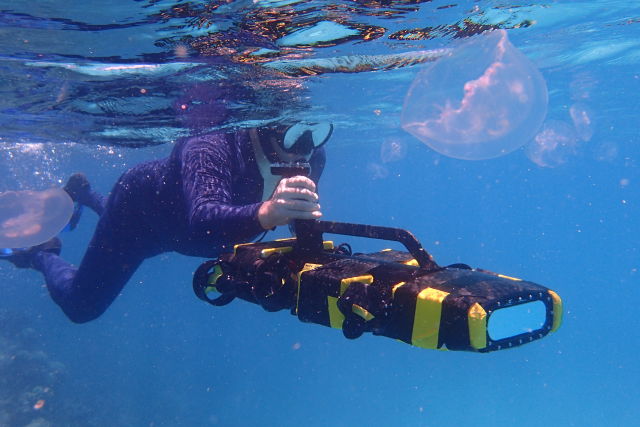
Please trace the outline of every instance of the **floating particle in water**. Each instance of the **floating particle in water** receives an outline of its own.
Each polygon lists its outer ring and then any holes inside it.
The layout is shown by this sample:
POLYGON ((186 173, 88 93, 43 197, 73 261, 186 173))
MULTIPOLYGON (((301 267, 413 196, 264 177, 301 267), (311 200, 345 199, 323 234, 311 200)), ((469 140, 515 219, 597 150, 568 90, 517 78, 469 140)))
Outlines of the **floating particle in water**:
POLYGON ((587 105, 583 103, 575 103, 570 107, 569 111, 576 133, 577 137, 583 141, 590 141, 594 132, 593 117, 593 113, 587 105))
POLYGON ((0 191, 39 187, 44 188, 61 184, 68 173, 66 167, 70 160, 70 154, 75 148, 77 144, 69 143, 55 143, 51 144, 18 142, 6 141, 0 138, 0 176, 11 177, 0 181, 0 191))
POLYGON ((44 399, 40 399, 33 405, 33 409, 35 410, 39 410, 43 408, 45 405, 45 401, 44 399))
POLYGON ((189 53, 187 46, 183 45, 184 44, 180 44, 175 46, 174 51, 174 55, 179 58, 184 58, 188 57, 189 53))
POLYGON ((381 145, 380 154, 381 161, 384 163, 395 162, 401 160, 406 156, 407 150, 407 144, 402 140, 398 138, 386 138, 381 145))
POLYGON ((446 56, 423 68, 414 81, 405 99, 401 118, 402 128, 439 153, 451 157, 470 160, 488 159, 502 156, 522 146, 533 138, 546 116, 548 97, 546 84, 541 74, 529 59, 510 43, 504 30, 497 30, 475 37, 446 56))
POLYGON ((568 159, 577 153, 577 145, 578 139, 575 131, 572 126, 565 122, 554 120, 550 120, 545 123, 541 131, 537 134, 532 142, 527 146, 526 151, 527 157, 539 166, 553 168, 566 163, 568 159))

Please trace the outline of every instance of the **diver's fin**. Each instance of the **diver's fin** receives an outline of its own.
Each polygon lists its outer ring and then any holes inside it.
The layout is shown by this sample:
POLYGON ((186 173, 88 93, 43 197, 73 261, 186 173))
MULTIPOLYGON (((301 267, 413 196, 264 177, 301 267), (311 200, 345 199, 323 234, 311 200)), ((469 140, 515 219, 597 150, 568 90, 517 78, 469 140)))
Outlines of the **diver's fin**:
POLYGON ((41 251, 52 253, 58 256, 61 252, 61 248, 62 244, 59 238, 55 237, 39 245, 24 249, 1 249, 3 255, 0 255, 0 259, 4 259, 14 264, 18 268, 33 268, 33 258, 35 254, 41 251))

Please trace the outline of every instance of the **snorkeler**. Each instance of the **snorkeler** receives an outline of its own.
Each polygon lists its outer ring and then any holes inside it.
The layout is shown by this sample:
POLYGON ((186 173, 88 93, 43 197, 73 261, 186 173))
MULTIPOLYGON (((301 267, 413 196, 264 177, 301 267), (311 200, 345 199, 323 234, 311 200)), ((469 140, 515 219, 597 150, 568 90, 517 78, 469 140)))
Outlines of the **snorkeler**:
POLYGON ((32 248, 14 251, 13 255, 4 258, 21 268, 33 268, 43 273, 51 296, 73 322, 80 323, 91 321, 104 313, 143 261, 158 254, 173 251, 189 256, 214 257, 235 244, 252 241, 263 232, 296 219, 318 219, 321 215, 316 185, 325 164, 324 144, 332 134, 332 124, 298 123, 240 130, 227 133, 221 131, 178 141, 168 158, 139 164, 122 175, 107 198, 93 191, 83 174, 72 175, 64 188, 76 204, 87 206, 100 216, 95 232, 78 268, 60 258, 60 240, 56 238, 32 248), (308 177, 301 174, 284 178, 277 170, 284 164, 309 164, 308 177))

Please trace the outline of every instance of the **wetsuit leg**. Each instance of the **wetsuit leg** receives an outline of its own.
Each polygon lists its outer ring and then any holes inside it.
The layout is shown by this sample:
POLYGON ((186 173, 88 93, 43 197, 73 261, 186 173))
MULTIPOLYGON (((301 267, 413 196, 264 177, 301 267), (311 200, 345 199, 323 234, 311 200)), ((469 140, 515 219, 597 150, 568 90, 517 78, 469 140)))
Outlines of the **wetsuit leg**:
POLYGON ((149 243, 144 233, 140 233, 140 221, 137 204, 142 198, 139 189, 132 190, 128 183, 137 175, 130 170, 114 187, 88 248, 78 269, 55 254, 41 251, 34 255, 32 265, 44 274, 48 289, 52 298, 72 321, 79 323, 87 322, 100 316, 110 305, 118 295, 144 259, 152 254, 146 248, 149 243))
POLYGON ((144 258, 130 249, 123 247, 122 242, 114 242, 110 235, 110 228, 107 221, 100 221, 97 229, 78 269, 57 255, 47 252, 40 252, 34 257, 33 266, 44 274, 48 289, 52 298, 72 321, 78 323, 87 322, 96 318, 106 311, 139 266, 144 258))
POLYGON ((106 197, 99 193, 95 191, 91 191, 88 196, 85 200, 83 200, 82 204, 88 207, 93 210, 96 214, 101 215, 103 214, 105 209, 106 203, 106 197))

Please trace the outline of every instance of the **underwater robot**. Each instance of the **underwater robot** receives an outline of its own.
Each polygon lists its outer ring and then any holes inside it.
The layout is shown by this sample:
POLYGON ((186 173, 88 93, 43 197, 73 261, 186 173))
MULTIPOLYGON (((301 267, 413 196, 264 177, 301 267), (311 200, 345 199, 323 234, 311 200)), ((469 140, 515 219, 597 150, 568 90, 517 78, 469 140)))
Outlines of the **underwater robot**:
POLYGON ((297 220, 295 237, 273 241, 235 245, 233 252, 203 263, 194 274, 193 289, 197 297, 215 306, 225 305, 236 299, 241 299, 261 306, 268 311, 288 310, 300 320, 342 330, 346 338, 355 339, 366 333, 392 338, 421 348, 478 352, 482 353, 512 348, 540 339, 559 328, 562 320, 562 301, 557 293, 539 284, 461 264, 440 267, 410 232, 397 228, 314 220, 297 220), (372 253, 353 253, 349 244, 334 245, 332 241, 323 240, 324 233, 344 235, 400 242, 408 251, 384 250, 372 253))

